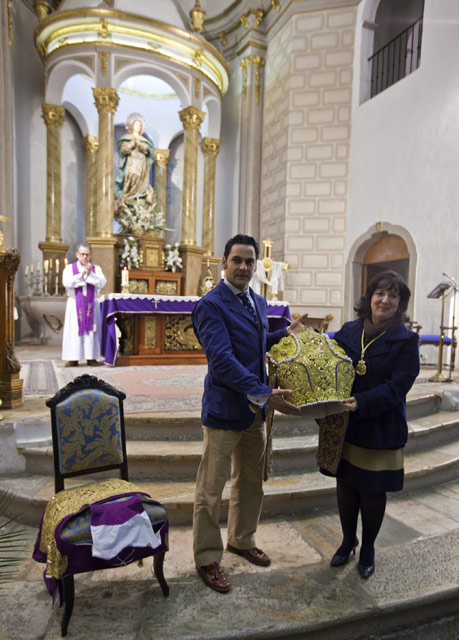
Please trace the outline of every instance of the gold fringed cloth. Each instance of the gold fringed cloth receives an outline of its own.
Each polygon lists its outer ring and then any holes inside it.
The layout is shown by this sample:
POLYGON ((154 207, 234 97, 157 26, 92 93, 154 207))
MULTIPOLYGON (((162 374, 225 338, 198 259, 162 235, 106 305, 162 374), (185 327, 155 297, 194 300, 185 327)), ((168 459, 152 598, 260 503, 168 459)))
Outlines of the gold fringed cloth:
POLYGON ((345 438, 346 431, 349 420, 349 412, 342 412, 344 413, 334 414, 321 419, 319 422, 319 435, 318 448, 316 458, 318 466, 326 470, 333 475, 337 475, 336 474, 341 457, 345 438))
POLYGON ((68 557, 61 554, 56 543, 60 536, 56 533, 60 524, 70 516, 75 514, 90 505, 114 496, 128 495, 139 493, 138 487, 124 480, 115 478, 92 483, 83 486, 67 489, 56 494, 48 503, 42 521, 39 548, 40 552, 46 556, 47 567, 45 576, 58 580, 63 577, 68 565, 68 557))
MULTIPOLYGON (((283 338, 268 352, 269 366, 269 385, 293 390, 288 400, 300 408, 304 415, 313 418, 319 418, 319 437, 317 457, 318 465, 332 474, 336 474, 342 451, 349 418, 348 412, 336 413, 340 406, 340 401, 350 396, 355 375, 355 371, 351 360, 337 342, 331 339, 325 334, 320 334, 307 327, 297 334, 283 338)), ((267 430, 267 445, 265 463, 265 481, 273 467, 272 435, 273 411, 268 413, 267 430)))

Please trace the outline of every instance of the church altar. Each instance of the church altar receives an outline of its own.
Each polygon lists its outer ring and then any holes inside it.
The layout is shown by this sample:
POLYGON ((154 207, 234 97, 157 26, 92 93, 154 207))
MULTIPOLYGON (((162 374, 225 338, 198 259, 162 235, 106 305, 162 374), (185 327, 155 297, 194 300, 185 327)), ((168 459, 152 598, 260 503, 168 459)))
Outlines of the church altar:
MULTIPOLYGON (((194 334, 191 321, 191 314, 200 297, 196 296, 145 295, 113 293, 100 297, 102 327, 101 348, 105 364, 112 366, 142 365, 203 364, 207 362, 204 354, 194 334)), ((268 318, 271 331, 285 327, 289 324, 291 317, 288 303, 283 301, 268 301, 268 318)))

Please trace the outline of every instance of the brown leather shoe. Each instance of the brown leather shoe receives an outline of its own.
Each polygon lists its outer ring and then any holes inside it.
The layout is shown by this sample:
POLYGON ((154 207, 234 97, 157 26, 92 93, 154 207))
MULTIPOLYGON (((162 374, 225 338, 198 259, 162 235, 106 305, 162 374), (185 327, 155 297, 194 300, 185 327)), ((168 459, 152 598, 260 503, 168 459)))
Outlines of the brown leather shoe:
POLYGON ((228 592, 230 590, 231 586, 230 582, 221 568, 218 562, 214 562, 206 566, 198 566, 196 567, 199 574, 206 585, 212 589, 222 593, 228 592))
POLYGON ((97 360, 93 359, 88 359, 87 362, 87 366, 99 366, 100 364, 97 360))
POLYGON ((67 367, 74 367, 78 366, 78 361, 67 361, 64 366, 67 367))
POLYGON ((242 556, 252 563, 259 566, 268 566, 271 562, 269 556, 260 549, 255 547, 250 549, 240 549, 236 548, 229 544, 227 544, 227 550, 232 553, 242 556))

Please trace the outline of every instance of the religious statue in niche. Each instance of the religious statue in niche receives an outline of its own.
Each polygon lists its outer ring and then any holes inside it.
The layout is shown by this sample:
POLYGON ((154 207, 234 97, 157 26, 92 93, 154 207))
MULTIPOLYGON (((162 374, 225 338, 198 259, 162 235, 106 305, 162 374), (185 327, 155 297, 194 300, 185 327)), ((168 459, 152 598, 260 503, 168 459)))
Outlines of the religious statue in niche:
POLYGON ((115 183, 115 197, 117 201, 116 206, 117 210, 140 200, 144 200, 146 205, 152 205, 154 201, 154 191, 150 183, 150 175, 151 167, 154 161, 154 149, 151 143, 144 137, 145 123, 144 117, 137 113, 129 114, 126 123, 126 133, 118 142, 118 151, 120 159, 119 173, 115 183))

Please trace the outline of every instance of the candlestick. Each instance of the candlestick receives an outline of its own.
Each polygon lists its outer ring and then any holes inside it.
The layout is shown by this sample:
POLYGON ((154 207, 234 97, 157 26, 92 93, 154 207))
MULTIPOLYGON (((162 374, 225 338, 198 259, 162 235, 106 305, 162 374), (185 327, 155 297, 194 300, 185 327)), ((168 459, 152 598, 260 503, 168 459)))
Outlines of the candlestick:
POLYGON ((59 295, 59 290, 58 292, 59 282, 59 277, 60 276, 56 275, 55 280, 55 288, 54 297, 60 296, 59 295))
POLYGON ((34 271, 33 266, 33 262, 30 267, 30 273, 33 274, 33 269, 34 271))

